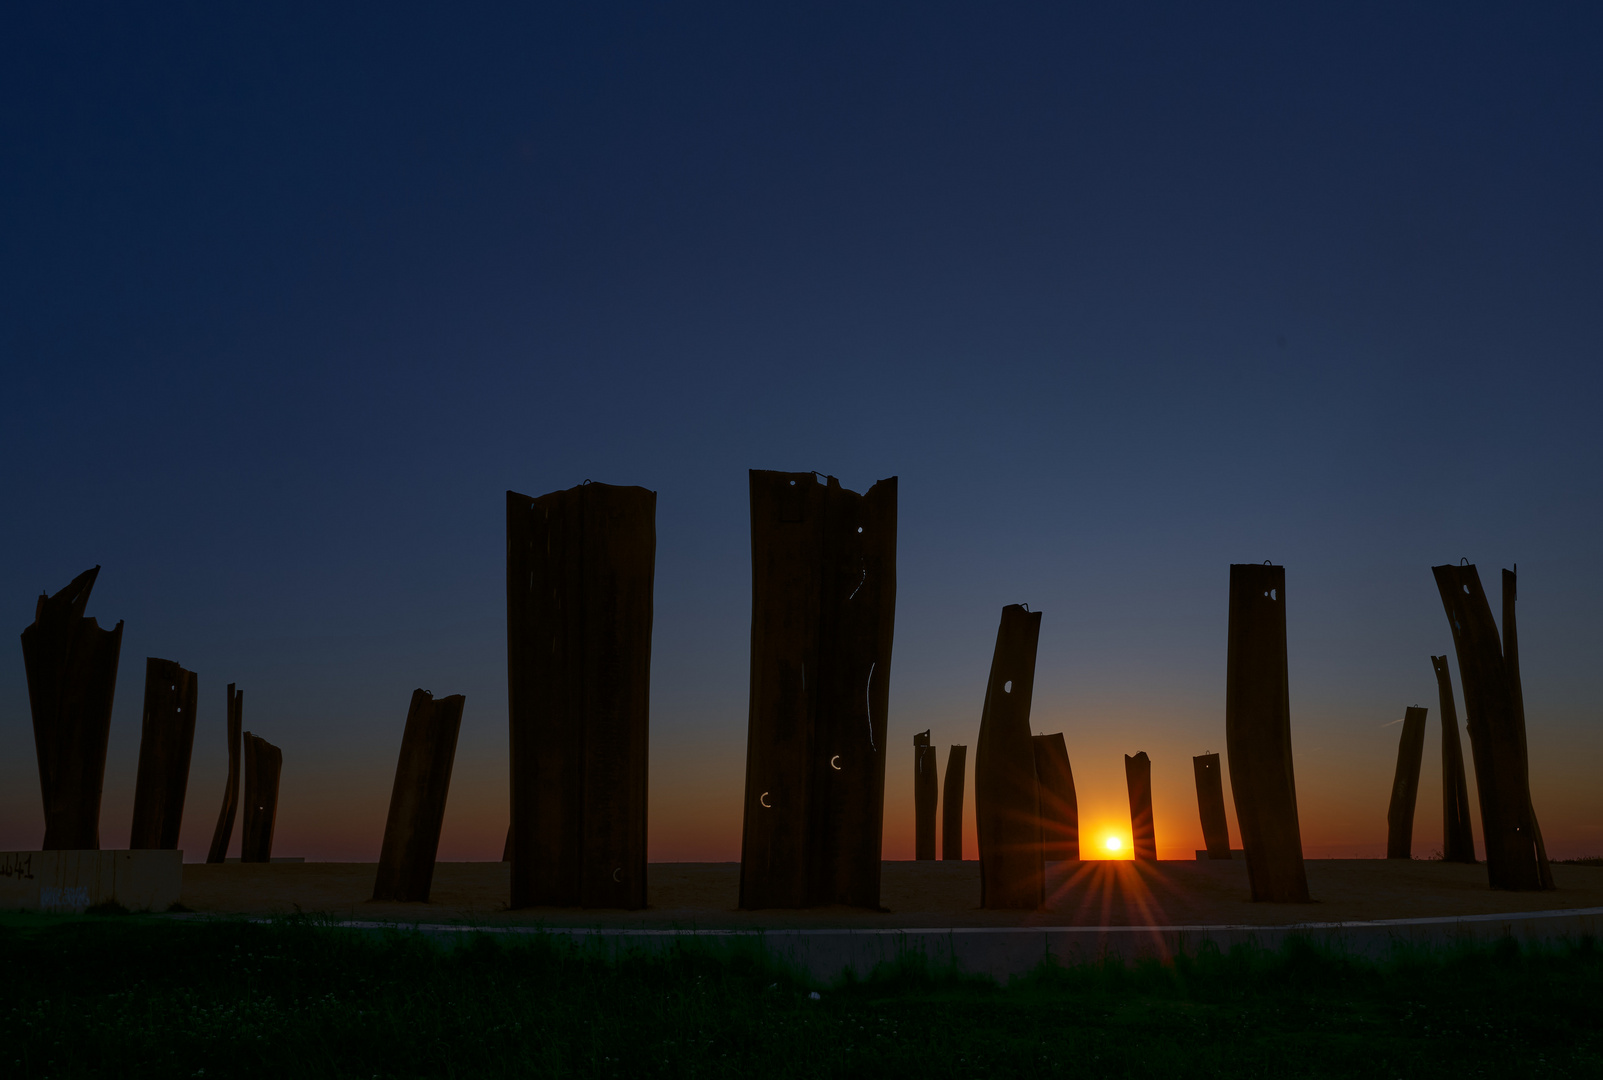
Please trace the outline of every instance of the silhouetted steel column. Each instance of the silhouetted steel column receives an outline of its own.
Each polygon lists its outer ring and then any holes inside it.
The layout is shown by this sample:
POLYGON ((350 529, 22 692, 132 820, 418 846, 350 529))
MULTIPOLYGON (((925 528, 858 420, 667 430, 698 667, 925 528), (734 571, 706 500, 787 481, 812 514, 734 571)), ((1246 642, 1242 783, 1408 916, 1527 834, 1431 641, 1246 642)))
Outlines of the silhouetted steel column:
POLYGON ((151 657, 147 659, 142 729, 129 849, 177 850, 194 738, 198 680, 194 673, 183 668, 176 662, 151 657))
POLYGON ((1555 888, 1542 834, 1530 796, 1527 731, 1519 659, 1516 610, 1517 590, 1517 564, 1515 570, 1502 570, 1502 602, 1504 658, 1517 731, 1517 745, 1520 756, 1518 780, 1525 793, 1523 828, 1527 828, 1536 849, 1539 881, 1542 889, 1550 890, 1555 888))
POLYGON ((1227 661, 1226 720, 1228 762, 1252 895, 1254 901, 1305 902, 1310 901, 1301 846, 1289 722, 1284 568, 1265 564, 1231 565, 1227 661))
POLYGON ((1041 823, 1043 861, 1076 860, 1080 858, 1077 799, 1070 761, 1062 733, 1032 736, 1041 823))
POLYGON ((416 689, 412 695, 403 735, 372 900, 426 902, 429 896, 465 698, 459 694, 435 700, 426 690, 416 689))
POLYGON ((1229 860, 1231 856, 1228 826, 1223 793, 1220 756, 1216 753, 1193 756, 1193 760, 1199 812, 1209 860, 1229 860))
POLYGON ((966 745, 954 745, 950 748, 944 778, 942 810, 942 860, 962 861, 963 856, 963 821, 966 778, 966 745))
POLYGON ((83 615, 100 566, 83 573, 54 596, 40 595, 35 620, 21 635, 45 817, 44 850, 98 850, 98 825, 110 723, 123 627, 122 620, 110 631, 101 630, 95 620, 83 615))
POLYGON ((588 483, 537 498, 507 492, 508 655, 512 794, 512 907, 551 905, 636 909, 646 905, 646 870, 650 656, 653 613, 656 493, 643 488, 588 483))
POLYGON ((820 485, 813 473, 750 472, 753 584, 752 644, 740 904, 745 909, 836 904, 878 908, 889 682, 896 588, 897 482, 894 477, 878 482, 863 495, 843 489, 833 476, 820 485))
MULTIPOLYGON (((1512 635, 1507 656, 1474 565, 1432 567, 1454 639, 1465 698, 1468 728, 1476 774, 1490 887, 1514 890, 1552 889, 1551 873, 1542 847, 1530 798, 1517 664, 1517 635, 1512 635)), ((1514 575, 1504 571, 1504 621, 1509 626, 1513 616, 1514 575)))
POLYGON ((246 731, 243 735, 245 804, 242 827, 241 862, 270 863, 276 817, 276 808, 281 772, 282 754, 279 748, 246 731))
POLYGON ((936 856, 936 815, 938 796, 937 753, 930 743, 930 730, 914 735, 915 761, 915 860, 934 860, 936 856))
POLYGON ((1474 848, 1467 785, 1458 727, 1458 722, 1447 658, 1443 655, 1430 657, 1438 684, 1442 731, 1442 773, 1444 829, 1443 858, 1447 862, 1477 863, 1474 848))
POLYGON ((1427 711, 1420 707, 1408 707, 1405 712, 1391 797, 1387 813, 1388 831, 1387 859, 1410 859, 1412 830, 1420 775, 1427 711))
POLYGON ((242 729, 242 691, 236 691, 236 684, 227 684, 227 741, 229 757, 229 770, 222 806, 207 857, 207 863, 224 863, 235 821, 241 775, 240 760, 242 729))
POLYGON ((1157 856, 1151 794, 1150 760, 1145 752, 1138 752, 1135 756, 1125 755, 1124 759, 1132 827, 1132 844, 1134 857, 1139 860, 1155 861, 1157 856))
POLYGON ((1041 613, 1028 611, 1020 604, 1003 608, 981 720, 976 757, 976 800, 978 843, 982 877, 981 907, 994 909, 1038 908, 1045 901, 1038 785, 1029 722, 1041 613))

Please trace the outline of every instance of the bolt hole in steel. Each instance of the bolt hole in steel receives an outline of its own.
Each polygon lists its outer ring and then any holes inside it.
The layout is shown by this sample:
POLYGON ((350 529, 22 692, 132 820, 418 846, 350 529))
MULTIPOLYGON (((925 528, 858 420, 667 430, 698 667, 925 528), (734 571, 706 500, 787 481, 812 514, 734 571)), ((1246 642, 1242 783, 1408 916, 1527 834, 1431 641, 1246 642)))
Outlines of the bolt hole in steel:
POLYGON ((759 801, 762 806, 766 808, 772 808, 770 803, 767 802, 769 792, 764 791, 759 797, 759 801))
POLYGON ((856 530, 860 535, 864 530, 862 526, 858 526, 856 530))
POLYGON ((1005 681, 1003 689, 1005 693, 1011 693, 1013 684, 1011 680, 1005 681))
POLYGON ((831 767, 837 771, 841 769, 839 762, 840 756, 839 754, 833 756, 830 760, 831 767))
POLYGON ((613 875, 613 881, 616 882, 621 883, 621 867, 615 869, 613 875))

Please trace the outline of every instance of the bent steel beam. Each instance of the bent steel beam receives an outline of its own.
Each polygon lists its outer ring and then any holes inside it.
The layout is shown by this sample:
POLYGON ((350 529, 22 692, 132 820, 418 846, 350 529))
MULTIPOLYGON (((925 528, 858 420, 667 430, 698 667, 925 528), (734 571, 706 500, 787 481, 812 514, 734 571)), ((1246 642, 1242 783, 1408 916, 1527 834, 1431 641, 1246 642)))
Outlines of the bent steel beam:
POLYGON ((1155 861, 1157 857, 1155 830, 1152 807, 1150 760, 1145 752, 1138 752, 1135 756, 1126 755, 1124 759, 1132 828, 1132 845, 1134 858, 1140 860, 1155 861))
POLYGON ((1253 901, 1304 902, 1310 901, 1300 837, 1289 722, 1284 567, 1265 564, 1231 565, 1227 657, 1226 722, 1228 762, 1253 901))
POLYGON ((966 745, 954 745, 950 748, 944 776, 942 811, 942 860, 962 861, 963 856, 963 825, 966 775, 966 745))
POLYGON ((1033 735, 1032 742, 1040 808, 1043 861, 1079 860, 1080 856, 1077 797, 1069 758, 1062 732, 1048 735, 1033 735))
POLYGON ((241 862, 270 862, 276 818, 276 810, 283 755, 279 748, 246 731, 243 735, 245 804, 241 833, 241 862))
POLYGON ((465 699, 461 694, 435 700, 429 692, 417 688, 412 695, 403 735, 372 899, 376 901, 428 901, 465 699))
POLYGON ((739 904, 744 909, 844 905, 878 909, 889 683, 896 589, 897 479, 882 479, 861 496, 813 473, 750 471, 753 603, 747 757, 739 904))
POLYGON ((1021 604, 1003 608, 983 709, 976 755, 976 810, 981 876, 981 907, 995 909, 1034 909, 1045 901, 1038 786, 1029 721, 1041 612, 1028 612, 1021 604))
POLYGON ((223 863, 230 843, 236 816, 241 775, 240 760, 242 729, 242 691, 236 690, 236 684, 227 684, 227 741, 229 757, 228 777, 222 806, 207 857, 207 863, 223 863))
POLYGON ((513 908, 544 905, 637 909, 646 904, 646 868, 650 656, 653 615, 656 493, 643 487, 588 483, 537 498, 507 492, 508 669, 512 808, 510 833, 513 908))
POLYGON ((177 850, 193 745, 198 687, 198 677, 175 662, 151 657, 147 659, 142 729, 129 849, 177 850))
POLYGON ((96 566, 80 575, 55 595, 40 595, 34 621, 21 635, 45 817, 44 850, 98 850, 98 827, 111 715, 123 627, 121 620, 108 632, 83 613, 100 568, 96 566))
POLYGON ((1466 776, 1459 733, 1459 726, 1447 658, 1443 655, 1430 657, 1438 685, 1442 730, 1442 783, 1444 831, 1443 860, 1450 862, 1477 863, 1473 840, 1466 776))
POLYGON ((914 790, 915 802, 915 860, 934 860, 936 856, 936 814, 938 798, 937 756, 935 748, 930 745, 930 731, 914 734, 915 764, 914 790))
POLYGON ((1513 625, 1515 576, 1504 571, 1504 619, 1507 641, 1502 643, 1475 565, 1432 567, 1453 636, 1461 675, 1480 806, 1489 883, 1493 889, 1540 890, 1554 887, 1531 803, 1516 638, 1513 625))
POLYGON ((1200 818, 1209 860, 1229 860, 1231 856, 1227 818, 1223 794, 1220 756, 1216 753, 1193 756, 1194 771, 1200 818))
POLYGON ((1391 796, 1387 814, 1388 830, 1387 859, 1410 859, 1412 831, 1419 783, 1427 715, 1428 709, 1409 706, 1405 711, 1391 796))

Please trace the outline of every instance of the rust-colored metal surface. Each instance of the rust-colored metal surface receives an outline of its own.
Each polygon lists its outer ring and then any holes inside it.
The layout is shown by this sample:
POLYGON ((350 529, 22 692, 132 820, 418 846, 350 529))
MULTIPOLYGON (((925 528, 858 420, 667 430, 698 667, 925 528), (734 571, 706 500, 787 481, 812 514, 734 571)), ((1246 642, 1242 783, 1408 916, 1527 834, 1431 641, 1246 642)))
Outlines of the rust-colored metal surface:
POLYGON ((914 735, 915 860, 934 860, 936 856, 936 817, 938 797, 937 753, 930 743, 930 730, 914 735))
POLYGON ((108 632, 83 613, 100 568, 96 566, 80 575, 54 596, 40 595, 35 620, 21 635, 45 817, 44 850, 99 850, 98 826, 110 723, 123 627, 121 620, 108 632))
POLYGON ((833 476, 820 483, 814 474, 753 470, 750 474, 753 592, 749 719, 739 906, 750 909, 843 905, 878 909, 889 681, 896 595, 897 478, 881 480, 861 495, 841 487, 833 476))
POLYGON ((633 909, 645 906, 650 664, 655 556, 655 493, 640 487, 587 483, 537 498, 507 492, 508 655, 512 822, 510 833, 513 908, 543 905, 633 909))
POLYGON ((992 909, 1034 909, 1044 902, 1041 824, 1033 742, 1029 724, 1041 613, 1028 611, 1020 604, 1003 608, 984 704, 976 752, 975 780, 978 843, 981 866, 981 907, 992 909))
POLYGON ((230 843, 236 816, 241 775, 241 752, 243 695, 233 683, 227 685, 227 741, 229 757, 229 772, 222 805, 207 857, 207 863, 223 863, 230 843))
POLYGON ((1405 711, 1392 792, 1387 814, 1388 830, 1387 859, 1411 859, 1411 841, 1421 767, 1427 714, 1428 710, 1420 707, 1407 707, 1405 711))
POLYGON ((177 850, 193 745, 198 687, 198 677, 175 662, 151 657, 147 659, 141 738, 129 849, 177 850))
POLYGON ((1211 753, 1194 756, 1193 761, 1199 811, 1208 856, 1210 860, 1227 860, 1231 858, 1228 825, 1223 793, 1220 754, 1211 753))
POLYGON ((241 832, 241 862, 270 863, 282 762, 281 749, 246 731, 243 735, 244 780, 244 811, 241 832))
POLYGON ((1124 759, 1132 828, 1132 844, 1134 857, 1139 860, 1155 861, 1157 857, 1152 801, 1150 760, 1145 752, 1138 752, 1135 756, 1125 755, 1124 759))
POLYGON ((1438 685, 1440 710, 1442 721, 1442 780, 1444 835, 1443 860, 1450 862, 1476 863, 1466 777, 1463 760, 1457 715, 1447 658, 1443 655, 1430 657, 1438 685))
POLYGON ((426 902, 429 898, 465 698, 459 694, 435 700, 429 692, 417 688, 412 695, 402 740, 372 899, 376 901, 426 902))
POLYGON ((1077 797, 1070 761, 1062 732, 1048 735, 1033 735, 1032 741, 1037 782, 1041 827, 1043 860, 1048 861, 1078 860, 1080 856, 1077 797))
POLYGON ((1499 640, 1498 630, 1474 565, 1432 567, 1454 639, 1466 708, 1466 719, 1476 774, 1489 883, 1494 889, 1537 890, 1553 888, 1551 874, 1530 797, 1515 615, 1515 574, 1505 570, 1503 576, 1503 641, 1499 640))
POLYGON ((1227 759, 1252 896, 1255 901, 1306 902, 1310 900, 1301 845, 1290 733, 1286 638, 1284 567, 1262 564, 1234 564, 1230 574, 1226 704, 1227 759))
POLYGON ((949 750, 944 779, 942 810, 942 860, 962 861, 963 857, 963 823, 966 780, 966 758, 967 746, 954 744, 949 750))

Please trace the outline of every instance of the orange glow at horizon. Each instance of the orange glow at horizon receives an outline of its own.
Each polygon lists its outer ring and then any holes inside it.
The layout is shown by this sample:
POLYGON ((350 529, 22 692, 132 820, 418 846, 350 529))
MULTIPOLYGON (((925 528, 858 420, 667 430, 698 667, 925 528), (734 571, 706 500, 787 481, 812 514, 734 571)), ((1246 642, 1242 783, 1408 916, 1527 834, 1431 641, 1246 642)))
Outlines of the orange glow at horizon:
POLYGON ((1121 839, 1116 836, 1108 836, 1103 844, 1109 852, 1118 852, 1122 845, 1121 839))

